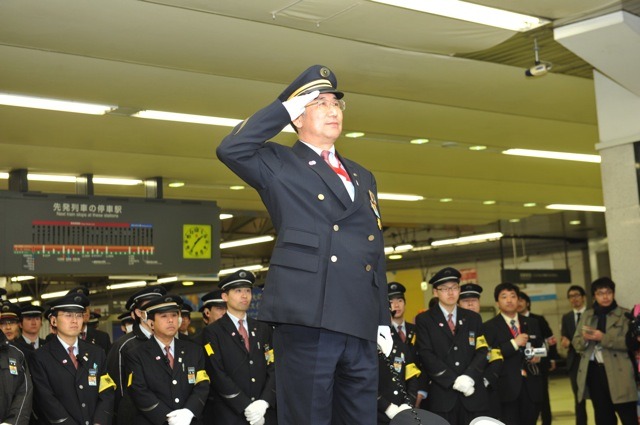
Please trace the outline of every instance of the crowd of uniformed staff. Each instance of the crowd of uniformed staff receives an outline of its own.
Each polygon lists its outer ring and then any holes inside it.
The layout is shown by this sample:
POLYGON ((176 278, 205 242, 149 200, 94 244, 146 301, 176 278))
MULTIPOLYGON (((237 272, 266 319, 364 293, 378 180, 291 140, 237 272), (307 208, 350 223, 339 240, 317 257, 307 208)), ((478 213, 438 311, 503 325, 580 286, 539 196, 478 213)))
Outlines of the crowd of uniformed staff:
MULTIPOLYGON (((90 301, 86 290, 79 288, 49 303, 46 309, 29 303, 21 307, 4 300, 0 312, 0 425, 61 424, 253 425, 277 424, 273 327, 247 316, 256 277, 251 272, 240 270, 219 282, 219 289, 203 295, 201 311, 205 327, 196 335, 187 335, 179 330, 191 311, 178 295, 168 294, 162 286, 147 287, 130 296, 120 317, 125 334, 112 344, 107 335, 91 327, 90 301), (43 318, 49 321, 52 332, 45 340, 38 337, 43 318)), ((534 425, 541 416, 544 423, 551 423, 547 377, 558 359, 555 337, 544 317, 531 313, 531 300, 517 285, 502 282, 493 290, 498 313, 483 324, 479 311, 482 287, 474 283, 460 284, 460 271, 447 266, 430 279, 436 303, 416 316, 415 324, 405 321, 406 287, 397 281, 387 284, 393 344, 390 355, 379 354, 377 424, 417 423, 421 409, 437 414, 443 424, 466 425, 482 415, 496 418, 508 425, 534 425)), ((575 394, 577 425, 586 424, 585 398, 592 399, 596 425, 637 424, 635 378, 628 351, 638 349, 638 340, 623 309, 615 301, 615 283, 606 277, 592 282, 593 308, 587 310, 585 289, 572 285, 566 293, 573 309, 563 317, 561 345, 569 349, 568 367, 575 394)))

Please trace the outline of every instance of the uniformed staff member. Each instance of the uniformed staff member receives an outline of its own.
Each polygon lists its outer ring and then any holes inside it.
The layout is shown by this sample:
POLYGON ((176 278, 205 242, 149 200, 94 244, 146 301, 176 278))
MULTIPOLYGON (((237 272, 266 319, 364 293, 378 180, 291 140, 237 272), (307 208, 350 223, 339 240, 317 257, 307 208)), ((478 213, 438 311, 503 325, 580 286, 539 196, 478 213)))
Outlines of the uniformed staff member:
MULTIPOLYGON (((484 385, 486 387, 489 400, 488 415, 493 418, 500 418, 500 399, 497 390, 498 380, 503 358, 499 348, 488 347, 490 350, 488 360, 488 364, 485 368, 483 376, 484 385)), ((460 294, 458 302, 458 306, 480 314, 480 299, 483 289, 480 285, 473 283, 467 283, 460 286, 460 294)))
POLYGON ((388 305, 383 234, 375 177, 370 171, 338 154, 334 145, 341 133, 345 105, 342 92, 338 91, 336 76, 327 67, 316 65, 309 68, 294 80, 275 101, 236 126, 217 148, 218 158, 243 180, 257 190, 270 215, 278 237, 272 254, 258 318, 277 325, 274 332, 275 353, 278 358, 277 385, 279 424, 285 425, 345 423, 370 425, 376 422, 377 366, 376 339, 388 356, 392 345, 388 305), (291 122, 300 139, 293 147, 267 142, 291 122))
POLYGON ((28 425, 31 411, 33 390, 30 376, 28 370, 26 358, 21 350, 10 344, 3 332, 0 331, 0 423, 3 425, 7 424, 14 425, 28 425))
POLYGON ((205 350, 208 356, 207 369, 211 375, 213 410, 215 414, 214 423, 219 425, 276 424, 276 414, 274 410, 276 400, 275 387, 274 358, 272 342, 272 331, 271 326, 248 317, 246 313, 251 303, 251 290, 256 278, 250 271, 240 270, 219 281, 219 287, 224 291, 222 297, 227 305, 227 313, 217 321, 205 328, 203 336, 205 350))
POLYGON ((113 345, 108 355, 107 361, 107 365, 110 376, 115 380, 117 387, 114 405, 114 410, 117 415, 116 419, 118 424, 125 425, 131 424, 136 411, 131 400, 127 398, 123 399, 125 397, 127 378, 130 374, 130 370, 126 364, 124 354, 129 350, 133 349, 150 338, 153 333, 147 319, 147 315, 143 310, 144 306, 151 301, 165 295, 167 290, 161 286, 152 286, 141 289, 130 296, 126 303, 126 307, 131 317, 135 319, 135 323, 131 332, 124 335, 117 340, 113 345))
POLYGON ((186 425, 203 422, 202 413, 209 389, 209 378, 205 370, 205 361, 203 349, 190 341, 176 338, 179 328, 179 320, 182 300, 178 295, 166 295, 149 301, 144 308, 148 322, 154 332, 154 336, 136 348, 125 353, 127 366, 132 370, 128 382, 128 393, 137 409, 137 415, 131 424, 153 424, 186 425))
POLYGON ((193 310, 190 304, 184 303, 181 308, 181 321, 179 331, 179 337, 183 339, 191 339, 190 329, 191 321, 191 317, 190 315, 193 310))
MULTIPOLYGON (((81 339, 91 343, 100 347, 104 350, 105 354, 109 353, 111 345, 111 337, 105 332, 97 329, 97 326, 99 315, 95 318, 95 326, 90 326, 91 314, 88 304, 85 310, 83 318, 84 326, 80 334, 81 339)), ((90 303, 89 294, 89 289, 83 285, 72 289, 67 293, 81 293, 85 295, 90 303)))
POLYGON ((418 378, 421 373, 416 364, 416 351, 412 341, 415 335, 415 324, 407 323, 404 319, 406 287, 398 282, 389 282, 388 289, 392 326, 391 334, 393 339, 393 347, 389 358, 379 356, 378 424, 388 424, 400 411, 408 409, 416 403, 417 393, 419 383, 418 378))
POLYGON ((20 330, 19 326, 20 316, 20 308, 19 306, 8 301, 3 301, 0 306, 0 329, 4 334, 7 340, 13 343, 20 337, 20 330))
POLYGON ((34 386, 34 404, 38 406, 44 420, 51 424, 79 424, 86 425, 93 424, 108 425, 112 422, 114 393, 116 385, 107 372, 105 353, 101 348, 80 339, 79 335, 83 327, 83 314, 90 301, 81 293, 70 293, 50 303, 52 323, 57 327, 57 335, 35 352, 32 358, 31 369, 34 386))
POLYGON ((486 413, 488 400, 483 380, 483 372, 487 363, 488 347, 484 335, 481 316, 477 313, 457 307, 460 289, 460 272, 453 267, 446 267, 435 274, 428 282, 433 285, 433 291, 439 301, 437 306, 422 313, 416 319, 418 348, 422 366, 431 381, 428 391, 427 405, 429 410, 441 416, 453 425, 467 425, 473 419, 486 413))
MULTIPOLYGON (((222 297, 223 290, 217 289, 202 296, 201 299, 202 304, 198 311, 202 314, 203 324, 204 322, 205 327, 215 322, 226 313, 226 304, 222 297)), ((192 337, 192 341, 199 345, 204 345, 203 340, 203 335, 204 327, 192 337)))
MULTIPOLYGON (((123 333, 125 335, 133 331, 133 329, 135 322, 134 318, 132 316, 132 312, 126 311, 118 315, 117 319, 120 320, 121 330, 123 333)), ((112 349, 115 344, 112 345, 112 349)), ((110 351, 111 354, 111 348, 110 351)))

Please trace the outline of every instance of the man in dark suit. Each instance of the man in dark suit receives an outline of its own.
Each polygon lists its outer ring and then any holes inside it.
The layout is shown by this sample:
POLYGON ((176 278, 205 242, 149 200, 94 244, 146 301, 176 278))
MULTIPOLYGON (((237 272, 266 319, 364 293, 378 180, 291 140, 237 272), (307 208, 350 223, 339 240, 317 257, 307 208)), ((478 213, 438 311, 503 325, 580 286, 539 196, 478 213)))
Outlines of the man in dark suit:
MULTIPOLYGON (((19 425, 25 425, 29 424, 32 402, 33 388, 25 356, 23 352, 9 342, 3 332, 0 332, 0 423, 4 424, 19 425)), ((3 305, 0 302, 0 311, 3 305)))
POLYGON ((279 360, 277 371, 279 424, 283 425, 372 424, 376 421, 377 367, 376 339, 388 355, 392 346, 388 305, 382 225, 375 178, 370 171, 336 153, 334 143, 340 136, 345 105, 334 74, 327 67, 316 65, 309 68, 291 83, 275 101, 238 125, 221 143, 217 150, 218 158, 242 179, 257 190, 270 215, 278 236, 271 259, 258 319, 277 324, 274 335, 275 353, 279 360), (292 148, 268 141, 291 122, 300 139, 292 148))
POLYGON ((152 336, 153 332, 148 321, 147 316, 143 309, 149 302, 165 295, 167 290, 161 286, 150 286, 142 289, 131 295, 127 301, 125 306, 130 313, 130 317, 133 317, 134 323, 132 331, 122 336, 112 345, 107 358, 107 364, 110 375, 115 380, 117 387, 114 405, 114 410, 117 415, 117 424, 126 425, 132 423, 136 410, 130 398, 126 398, 127 379, 130 373, 130 368, 126 363, 126 352, 134 349, 152 336))
POLYGON ((576 332, 576 326, 582 316, 586 310, 586 292, 581 286, 573 285, 567 290, 567 297, 573 310, 563 315, 561 325, 561 344, 563 348, 567 349, 567 365, 572 389, 574 396, 576 425, 587 425, 586 400, 578 401, 577 392, 578 394, 577 379, 578 369, 580 362, 580 355, 574 348, 571 343, 576 332))
POLYGON ((250 318, 246 314, 251 302, 251 289, 256 278, 251 272, 239 270, 219 282, 220 289, 224 291, 222 296, 227 305, 227 313, 214 323, 206 327, 203 333, 204 348, 208 356, 207 368, 212 380, 212 390, 210 396, 211 410, 215 412, 216 422, 222 425, 250 425, 277 424, 275 409, 276 405, 274 359, 272 340, 272 328, 268 325, 250 318))
POLYGON ((394 342, 390 358, 379 356, 378 424, 388 424, 400 411, 408 409, 415 405, 419 386, 419 377, 422 373, 417 365, 417 354, 415 344, 415 325, 404 320, 406 287, 398 282, 389 282, 388 291, 392 324, 391 335, 394 342))
POLYGON ((499 419, 507 425, 535 425, 540 412, 539 405, 542 401, 542 381, 539 370, 540 356, 525 356, 526 348, 543 346, 543 340, 537 321, 517 314, 520 289, 512 283, 501 283, 494 289, 494 297, 501 313, 484 323, 486 339, 490 347, 500 349, 503 361, 497 385, 501 404, 501 415, 499 419))
POLYGON ((436 293, 440 303, 437 306, 418 315, 416 320, 417 332, 417 341, 422 367, 432 381, 428 388, 427 409, 441 416, 453 425, 467 425, 471 420, 488 412, 488 399, 483 380, 483 371, 487 363, 488 347, 485 339, 480 314, 457 307, 460 288, 459 284, 461 275, 459 271, 451 267, 446 267, 435 274, 428 282, 433 285, 434 297, 436 293))
POLYGON ((82 293, 70 293, 50 303, 52 323, 57 327, 57 335, 34 353, 30 366, 34 388, 34 405, 37 405, 46 423, 57 424, 110 424, 112 419, 115 384, 107 372, 105 352, 100 348, 78 338, 83 326, 83 313, 90 302, 82 293))
POLYGON ((544 316, 536 314, 531 312, 531 299, 525 292, 521 291, 519 296, 518 307, 518 314, 522 316, 531 318, 537 321, 547 351, 547 356, 541 358, 539 365, 540 374, 542 381, 542 400, 540 407, 542 425, 551 425, 552 421, 552 416, 549 392, 549 373, 555 369, 558 358, 557 345, 557 340, 550 326, 544 316))
POLYGON ((137 409, 137 414, 131 424, 145 424, 154 425, 158 424, 179 425, 200 424, 204 423, 202 413, 209 389, 210 380, 205 369, 205 359, 203 349, 190 341, 176 338, 179 328, 180 311, 183 301, 179 296, 167 294, 152 300, 145 305, 144 309, 149 323, 154 332, 153 337, 142 343, 135 349, 126 352, 126 362, 131 370, 128 386, 128 393, 137 409))

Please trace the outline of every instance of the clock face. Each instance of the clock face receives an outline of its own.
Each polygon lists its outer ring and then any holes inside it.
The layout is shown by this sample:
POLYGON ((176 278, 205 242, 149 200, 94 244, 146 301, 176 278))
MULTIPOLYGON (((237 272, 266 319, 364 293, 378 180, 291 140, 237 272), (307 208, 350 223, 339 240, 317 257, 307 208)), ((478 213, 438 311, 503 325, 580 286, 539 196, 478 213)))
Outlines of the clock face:
POLYGON ((197 224, 183 224, 183 259, 211 259, 211 225, 197 224))

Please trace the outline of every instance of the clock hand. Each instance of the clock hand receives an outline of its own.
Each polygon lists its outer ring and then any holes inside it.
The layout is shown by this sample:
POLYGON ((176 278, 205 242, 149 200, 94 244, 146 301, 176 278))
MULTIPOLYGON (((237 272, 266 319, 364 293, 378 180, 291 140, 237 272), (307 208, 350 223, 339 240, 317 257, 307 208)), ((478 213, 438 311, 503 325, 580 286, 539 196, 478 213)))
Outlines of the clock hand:
POLYGON ((204 235, 203 235, 196 239, 191 248, 190 253, 193 254, 193 251, 200 240, 204 238, 204 235))

